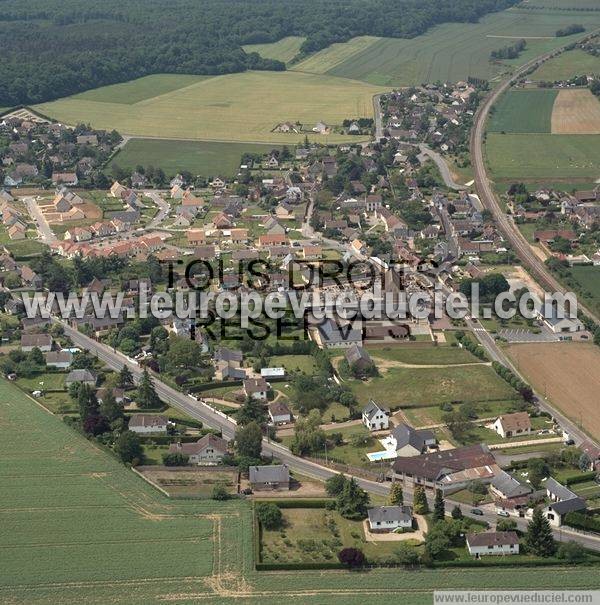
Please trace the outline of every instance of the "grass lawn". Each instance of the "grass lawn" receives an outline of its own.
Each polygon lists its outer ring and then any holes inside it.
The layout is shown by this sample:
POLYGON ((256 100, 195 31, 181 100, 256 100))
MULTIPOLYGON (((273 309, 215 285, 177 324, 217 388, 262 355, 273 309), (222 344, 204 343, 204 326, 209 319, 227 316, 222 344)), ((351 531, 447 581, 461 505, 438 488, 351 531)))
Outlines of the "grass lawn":
POLYGON ((576 49, 562 53, 556 57, 547 61, 530 76, 533 80, 548 81, 566 80, 577 75, 592 74, 596 74, 600 73, 600 57, 596 57, 579 49, 576 49))
POLYGON ((580 287, 580 291, 584 296, 587 302, 593 307, 600 310, 600 267, 592 266, 574 266, 569 269, 570 274, 580 287))
POLYGON ((276 146, 265 144, 208 142, 204 141, 186 141, 155 139, 132 139, 115 155, 111 163, 111 167, 118 166, 122 168, 132 169, 139 165, 159 167, 163 169, 168 176, 173 175, 183 170, 188 171, 195 175, 209 176, 218 175, 231 178, 237 174, 242 156, 245 152, 264 154, 270 152, 276 146))
MULTIPOLYGON (((573 14, 549 10, 527 11, 514 8, 485 16, 476 23, 447 23, 431 28, 424 34, 411 39, 366 37, 353 39, 343 44, 335 44, 293 66, 293 69, 357 79, 379 85, 392 86, 418 85, 425 82, 466 80, 469 76, 490 79, 508 70, 510 66, 524 63, 532 58, 577 38, 555 38, 556 30, 573 23, 573 14), (489 59, 490 53, 507 45, 512 37, 532 37, 527 40, 528 47, 518 59, 501 64, 491 63, 489 59)), ((592 30, 600 24, 600 16, 596 13, 577 13, 577 21, 592 30)))
POLYGON ((481 361, 467 350, 456 347, 435 346, 419 347, 379 344, 366 347, 372 357, 390 361, 419 365, 437 365, 471 363, 476 363, 481 361))
POLYGON ((22 388, 27 391, 41 390, 45 390, 49 389, 54 390, 64 390, 66 373, 48 373, 40 373, 30 377, 19 377, 16 382, 22 388))
POLYGON ((371 397, 393 408, 409 405, 436 404, 457 401, 480 401, 511 398, 514 394, 513 389, 487 366, 471 366, 456 368, 391 368, 381 376, 366 381, 350 380, 346 381, 355 394, 360 404, 366 404, 371 397))
POLYGON ((561 443, 545 443, 547 444, 531 445, 511 448, 495 449, 493 452, 508 456, 515 456, 520 454, 541 453, 546 454, 559 451, 565 446, 561 443))
POLYGON ((223 485, 231 495, 237 493, 237 480, 238 474, 237 469, 225 470, 217 470, 199 467, 190 467, 183 470, 174 471, 158 469, 148 469, 143 471, 144 475, 164 489, 173 497, 210 498, 216 485, 223 485))
POLYGON ((271 356, 269 359, 269 365, 272 367, 284 367, 287 372, 301 372, 307 374, 311 374, 315 371, 316 367, 314 359, 311 355, 282 355, 278 356, 271 356))
POLYGON ((278 60, 288 64, 299 52, 301 46, 305 38, 297 36, 288 36, 274 43, 254 44, 245 45, 242 47, 246 53, 257 52, 262 58, 278 60))
POLYGON ((547 179, 555 182, 559 179, 596 179, 600 173, 600 137, 585 135, 519 134, 509 134, 489 133, 487 137, 486 149, 487 159, 493 178, 520 179, 547 179))
POLYGON ((550 89, 532 89, 530 90, 511 90, 504 94, 495 106, 488 127, 489 132, 528 133, 550 133, 553 105, 559 91, 550 89))
POLYGON ((46 245, 34 239, 25 239, 21 240, 11 241, 4 244, 4 246, 14 257, 18 261, 33 256, 39 256, 47 249, 46 245))
MULTIPOLYGON (((170 139, 204 140, 234 142, 294 143, 304 140, 304 134, 288 134, 272 132, 276 125, 285 121, 298 121, 312 128, 318 120, 334 125, 349 117, 373 116, 372 97, 381 87, 337 77, 294 72, 248 72, 212 77, 132 104, 105 102, 78 97, 70 97, 36 106, 45 114, 69 124, 88 123, 97 128, 117 129, 120 133, 170 139)), ((329 143, 351 139, 356 142, 356 137, 345 135, 310 135, 320 141, 329 143)))
POLYGON ((323 422, 331 422, 344 421, 349 419, 349 411, 347 407, 337 402, 333 402, 322 415, 323 422))

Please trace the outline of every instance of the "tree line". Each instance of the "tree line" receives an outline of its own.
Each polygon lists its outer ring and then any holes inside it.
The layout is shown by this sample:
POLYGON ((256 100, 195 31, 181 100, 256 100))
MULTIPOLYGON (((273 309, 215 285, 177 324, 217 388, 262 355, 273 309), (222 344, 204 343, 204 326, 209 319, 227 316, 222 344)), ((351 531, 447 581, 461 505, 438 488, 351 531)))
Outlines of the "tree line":
POLYGON ((434 25, 446 22, 474 22, 487 13, 502 10, 516 4, 516 0, 337 0, 325 3, 311 0, 235 0, 225 3, 220 0, 170 0, 168 12, 162 4, 144 0, 104 0, 100 6, 81 0, 3 0, 0 18, 0 52, 3 59, 0 63, 0 107, 42 102, 101 86, 125 81, 155 73, 171 73, 215 75, 252 70, 285 70, 284 62, 260 57, 257 53, 244 51, 241 45, 274 42, 286 36, 294 35, 306 37, 299 53, 305 55, 320 50, 335 42, 344 42, 355 36, 415 37, 434 25))

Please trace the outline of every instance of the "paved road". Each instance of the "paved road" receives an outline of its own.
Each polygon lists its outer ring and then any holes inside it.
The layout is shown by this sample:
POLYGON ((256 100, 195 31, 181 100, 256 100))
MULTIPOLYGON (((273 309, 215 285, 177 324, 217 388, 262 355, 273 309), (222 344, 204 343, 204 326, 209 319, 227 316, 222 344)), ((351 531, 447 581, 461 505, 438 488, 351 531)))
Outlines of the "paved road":
POLYGON ((170 204, 155 190, 144 190, 143 194, 151 199, 156 204, 159 209, 157 214, 147 226, 146 230, 154 229, 161 225, 170 212, 171 208, 170 204))
POLYGON ((373 96, 374 124, 375 122, 375 140, 378 141, 384 137, 383 132, 383 125, 381 108, 380 103, 381 94, 377 94, 373 96))
MULTIPOLYGON (((566 290, 555 278, 535 253, 512 220, 506 215, 493 189, 487 173, 483 150, 486 121, 491 108, 505 91, 521 76, 531 68, 543 62, 558 51, 555 50, 530 61, 515 71, 512 77, 503 81, 486 99, 479 108, 474 119, 474 124, 471 135, 471 154, 474 170, 476 187, 482 202, 487 209, 491 211, 499 227, 525 266, 529 268, 536 279, 546 288, 550 291, 565 292, 566 290)), ((600 325, 600 318, 579 302, 579 307, 582 311, 600 325)), ((587 36, 600 30, 594 32, 587 32, 587 36)))
POLYGON ((421 154, 427 156, 435 163, 438 168, 446 186, 451 189, 459 191, 468 189, 465 186, 455 182, 449 169, 448 164, 443 156, 430 148, 426 144, 422 143, 419 146, 421 154))
POLYGON ((43 243, 49 244, 58 240, 40 209, 35 198, 33 197, 25 197, 23 199, 30 215, 36 225, 38 233, 40 234, 40 238, 43 243))

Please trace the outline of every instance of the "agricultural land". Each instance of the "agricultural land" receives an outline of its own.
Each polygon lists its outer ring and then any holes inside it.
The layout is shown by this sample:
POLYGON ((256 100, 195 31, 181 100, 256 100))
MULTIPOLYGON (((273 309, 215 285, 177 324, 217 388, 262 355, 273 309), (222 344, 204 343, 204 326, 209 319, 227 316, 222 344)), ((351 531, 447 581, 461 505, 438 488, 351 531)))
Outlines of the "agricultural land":
POLYGON ((273 43, 243 45, 243 49, 248 53, 256 52, 263 58, 279 60, 287 64, 291 62, 298 54, 304 38, 297 36, 289 36, 273 43))

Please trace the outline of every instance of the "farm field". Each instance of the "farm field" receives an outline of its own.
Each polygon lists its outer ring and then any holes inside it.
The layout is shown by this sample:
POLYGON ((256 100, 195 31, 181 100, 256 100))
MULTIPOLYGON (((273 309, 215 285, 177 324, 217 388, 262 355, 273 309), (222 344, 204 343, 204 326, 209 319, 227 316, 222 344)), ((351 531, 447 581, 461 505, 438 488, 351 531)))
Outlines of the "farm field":
POLYGON ((489 133, 487 137, 486 152, 488 165, 493 179, 497 181, 505 180, 510 181, 515 179, 546 180, 554 182, 564 180, 569 183, 576 183, 578 179, 586 182, 600 177, 600 137, 581 135, 521 134, 507 134, 489 133))
POLYGON ((600 134, 600 100, 588 89, 578 89, 576 90, 561 90, 556 98, 552 112, 551 129, 552 134, 575 134, 596 135, 600 134))
POLYGON ((297 36, 289 36, 273 43, 243 45, 242 47, 246 53, 250 53, 255 52, 264 58, 278 60, 288 64, 299 52, 301 46, 305 38, 297 36))
POLYGON ((560 55, 547 61, 540 66, 531 76, 532 80, 543 81, 549 81, 566 80, 576 75, 591 73, 596 73, 600 74, 600 57, 596 57, 579 49, 576 49, 559 54, 560 55))
POLYGON ((537 390, 547 395, 547 399, 567 416, 577 422, 581 422, 584 429, 596 438, 600 437, 600 409, 598 405, 598 393, 600 389, 600 374, 597 369, 600 365, 600 350, 590 343, 549 343, 545 344, 518 344, 507 347, 507 351, 517 363, 519 368, 537 390), (570 377, 566 381, 565 376, 570 377))
MULTIPOLYGON (((123 134, 162 138, 218 141, 294 143, 303 140, 304 134, 291 135, 271 132, 278 123, 298 120, 311 128, 319 119, 329 124, 339 124, 347 117, 358 117, 356 108, 364 110, 361 115, 372 116, 372 96, 382 88, 368 84, 324 75, 289 72, 248 72, 207 78, 188 86, 187 81, 178 89, 131 104, 102 102, 88 98, 69 97, 35 107, 42 113, 69 124, 84 122, 98 128, 116 129, 123 134)), ((325 137, 318 135, 320 141, 328 143, 345 140, 357 140, 351 136, 333 134, 325 137)), ((103 95, 101 88, 88 94, 103 95)))
POLYGON ((381 372, 381 376, 366 381, 350 380, 344 381, 354 392, 360 404, 366 404, 370 398, 383 401, 392 408, 397 408, 403 405, 439 404, 444 402, 463 401, 481 401, 499 399, 510 399, 515 393, 490 367, 479 365, 454 368, 407 368, 391 367, 381 372))
POLYGON ((584 296, 586 301, 595 309, 600 310, 600 268, 593 266, 575 266, 568 269, 572 277, 579 285, 578 292, 584 296))
MULTIPOLYGON (((476 24, 454 23, 440 25, 413 39, 371 38, 360 43, 355 39, 346 43, 334 45, 293 66, 295 70, 326 74, 361 80, 379 85, 400 86, 419 84, 425 82, 466 80, 469 76, 490 79, 507 70, 507 66, 521 64, 534 57, 568 42, 570 38, 555 38, 554 34, 556 30, 572 23, 573 15, 567 12, 550 10, 532 11, 511 9, 486 16, 476 24), (502 64, 494 64, 489 61, 490 51, 502 48, 514 37, 527 39, 528 46, 518 59, 502 64)), ((600 25, 600 13, 578 13, 577 18, 583 25, 592 29, 600 25)))
POLYGON ((550 576, 545 569, 533 568, 438 570, 406 571, 401 569, 375 570, 367 574, 344 573, 344 591, 340 591, 340 572, 321 571, 261 573, 252 570, 251 517, 249 507, 238 501, 218 502, 195 500, 169 501, 107 454, 51 416, 7 382, 0 382, 0 450, 4 463, 0 471, 0 504, 3 563, 0 573, 0 602, 48 605, 89 602, 137 605, 159 602, 191 603, 200 601, 222 605, 241 603, 274 605, 291 596, 308 605, 321 605, 325 599, 333 605, 363 605, 367 592, 370 605, 387 605, 401 594, 411 593, 411 604, 431 603, 431 591, 438 587, 464 589, 481 584, 491 588, 598 588, 597 569, 582 567, 555 568, 550 576))
POLYGON ((513 89, 504 94, 495 106, 493 115, 491 116, 488 128, 488 132, 525 133, 551 133, 554 104, 559 92, 551 89, 539 89, 517 90, 513 89))
POLYGON ((178 172, 185 170, 195 175, 209 176, 218 175, 225 177, 232 177, 236 175, 240 165, 241 156, 246 152, 253 153, 265 153, 278 146, 262 144, 240 143, 222 143, 218 142, 148 139, 131 139, 113 158, 111 166, 117 166, 121 168, 132 169, 139 165, 159 167, 163 169, 168 176, 173 176, 178 172))

